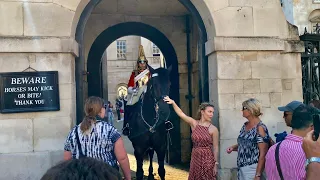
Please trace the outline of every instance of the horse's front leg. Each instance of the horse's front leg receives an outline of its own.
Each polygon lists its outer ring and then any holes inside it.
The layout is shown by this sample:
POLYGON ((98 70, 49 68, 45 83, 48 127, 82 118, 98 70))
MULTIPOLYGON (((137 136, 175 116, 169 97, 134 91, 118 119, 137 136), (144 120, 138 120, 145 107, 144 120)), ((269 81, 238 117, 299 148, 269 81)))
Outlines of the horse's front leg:
POLYGON ((148 180, 154 180, 153 169, 153 163, 154 149, 150 148, 148 151, 150 163, 149 166, 149 171, 148 180))
POLYGON ((161 180, 165 180, 165 173, 164 162, 166 149, 164 148, 167 146, 163 146, 165 147, 161 147, 158 151, 157 149, 156 151, 158 159, 158 163, 159 167, 158 169, 158 173, 161 179, 161 180))
POLYGON ((136 175, 136 179, 139 180, 143 180, 144 173, 143 168, 143 153, 141 152, 139 152, 135 150, 134 153, 136 160, 137 166, 136 175))

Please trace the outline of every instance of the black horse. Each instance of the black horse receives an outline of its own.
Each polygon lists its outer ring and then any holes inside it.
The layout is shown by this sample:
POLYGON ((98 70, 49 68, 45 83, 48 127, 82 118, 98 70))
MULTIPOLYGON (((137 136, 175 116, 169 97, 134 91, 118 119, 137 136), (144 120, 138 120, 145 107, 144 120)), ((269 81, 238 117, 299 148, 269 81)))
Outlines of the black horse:
POLYGON ((129 138, 132 143, 137 164, 136 178, 139 180, 143 180, 143 161, 146 154, 148 154, 150 160, 148 180, 154 179, 152 162, 154 151, 157 153, 159 167, 158 172, 161 180, 165 179, 164 161, 166 152, 167 142, 167 135, 168 125, 171 129, 171 124, 172 125, 168 119, 170 115, 170 109, 168 104, 163 101, 164 96, 169 95, 170 89, 170 76, 171 66, 167 69, 163 68, 154 69, 149 66, 149 70, 152 75, 147 84, 147 90, 140 98, 139 102, 132 106, 126 106, 126 111, 125 118, 130 125, 130 133, 129 138))

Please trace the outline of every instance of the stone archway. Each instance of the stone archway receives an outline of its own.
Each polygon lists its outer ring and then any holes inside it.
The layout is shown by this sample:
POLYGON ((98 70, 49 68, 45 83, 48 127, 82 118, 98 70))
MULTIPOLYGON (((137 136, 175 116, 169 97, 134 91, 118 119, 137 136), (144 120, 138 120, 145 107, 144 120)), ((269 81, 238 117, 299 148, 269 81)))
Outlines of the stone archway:
MULTIPOLYGON (((199 92, 200 101, 209 101, 209 97, 208 64, 208 57, 206 56, 206 52, 205 43, 207 42, 208 36, 212 37, 215 33, 215 29, 213 23, 213 19, 210 12, 208 7, 205 1, 198 1, 195 3, 190 0, 178 0, 188 10, 198 27, 200 34, 199 41, 199 48, 201 59, 200 67, 201 71, 201 78, 199 78, 200 91, 199 92), (202 9, 201 14, 199 13, 198 9, 202 9), (205 17, 206 21, 203 21, 203 17, 205 17), (207 28, 209 33, 207 35, 207 28)), ((84 87, 83 83, 82 78, 85 74, 85 60, 84 41, 84 37, 85 27, 93 9, 102 1, 100 0, 81 0, 77 8, 74 18, 71 31, 72 34, 75 33, 75 38, 79 45, 79 55, 76 59, 76 85, 77 93, 76 91, 77 109, 77 119, 82 119, 83 113, 83 105, 84 101, 83 96, 84 92, 83 91, 84 87)))
MULTIPOLYGON (((142 23, 136 22, 126 22, 128 23, 123 23, 110 27, 102 32, 95 40, 92 45, 89 52, 87 62, 87 68, 88 74, 87 78, 88 86, 88 96, 102 96, 102 88, 96 88, 101 86, 101 79, 100 68, 101 58, 106 49, 112 42, 121 37, 131 35, 141 36, 148 39, 158 46, 166 59, 166 63, 167 67, 172 66, 172 72, 170 75, 171 86, 171 90, 169 96, 173 99, 178 103, 180 98, 179 93, 179 84, 178 61, 177 56, 174 48, 169 40, 160 31, 153 27, 142 23)), ((171 113, 170 119, 173 124, 175 128, 171 132, 172 138, 172 142, 175 142, 170 149, 170 155, 171 159, 169 159, 169 163, 176 163, 180 161, 180 142, 179 138, 180 134, 180 122, 177 118, 174 113, 171 113)))
MULTIPOLYGON (((88 56, 87 65, 88 75, 87 79, 88 83, 88 96, 102 96, 102 90, 95 87, 101 87, 101 81, 99 71, 99 65, 101 61, 101 57, 107 47, 114 41, 119 38, 124 36, 131 35, 141 36, 146 38, 155 43, 160 49, 163 54, 167 60, 167 66, 173 65, 173 73, 171 76, 172 88, 174 90, 178 90, 179 81, 178 76, 178 65, 177 56, 173 47, 169 40, 160 31, 155 28, 145 24, 136 22, 129 22, 127 23, 122 23, 111 27, 102 32, 96 39, 92 45, 89 52, 88 56)), ((176 98, 177 102, 180 101, 176 98)), ((176 91, 174 94, 178 94, 176 91)))
MULTIPOLYGON (((208 58, 206 55, 206 43, 208 38, 207 29, 209 29, 210 36, 215 33, 213 22, 210 12, 205 2, 199 2, 195 3, 188 0, 178 0, 187 10, 198 30, 198 57, 199 61, 197 67, 199 70, 199 77, 195 78, 194 83, 200 89, 196 92, 197 100, 193 100, 194 96, 191 94, 192 86, 188 87, 188 89, 184 90, 184 94, 188 93, 188 95, 184 95, 178 94, 174 95, 178 103, 181 102, 177 99, 183 100, 182 104, 185 112, 189 111, 190 114, 196 110, 191 107, 197 107, 199 102, 205 101, 209 101, 209 91, 208 58), (197 8, 202 8, 201 15, 197 8), (204 16, 207 21, 202 21, 204 16), (187 105, 188 101, 190 105, 187 105)), ((83 13, 81 14, 76 33, 76 39, 80 47, 79 52, 79 56, 76 60, 76 82, 77 90, 76 94, 77 98, 77 119, 78 121, 82 119, 84 93, 83 90, 85 87, 82 80, 85 71, 86 57, 84 38, 86 24, 93 9, 98 5, 101 0, 92 0, 84 7, 80 5, 78 9, 83 9, 83 13)), ((191 146, 190 129, 188 125, 184 123, 174 125, 179 129, 173 137, 177 139, 174 147, 177 159, 173 162, 180 162, 180 146, 182 146, 184 150, 182 157, 184 162, 188 162, 190 159, 191 146), (179 135, 178 133, 180 128, 184 128, 179 135), (181 143, 180 138, 182 138, 181 143)), ((95 66, 91 61, 88 65, 89 76, 87 76, 88 80, 88 83, 95 82, 89 79, 92 77, 101 77, 99 76, 94 76, 94 71, 90 68, 95 66)), ((91 89, 88 91, 88 95, 99 94, 98 90, 91 89), (94 93, 90 90, 96 91, 94 93)), ((101 58, 93 54, 89 54, 88 59, 94 56, 96 60, 101 58)), ((177 83, 177 87, 171 89, 176 89, 177 93, 179 92, 179 84, 177 83)), ((180 82, 177 76, 176 82, 180 82)), ((102 81, 96 80, 97 84, 102 81)), ((185 80, 184 85, 186 86, 187 82, 185 80)), ((184 33, 189 33, 186 29, 184 33)), ((89 83, 87 87, 92 87, 89 83)), ((74 19, 77 19, 77 13, 74 19)), ((191 84, 190 80, 187 84, 191 84)), ((184 57, 180 56, 181 60, 184 57)), ((178 72, 178 67, 175 71, 178 72)), ((100 50, 99 55, 102 50, 100 48, 100 50)), ((191 80, 191 77, 187 78, 191 80)), ((183 68, 179 68, 179 70, 183 68)))

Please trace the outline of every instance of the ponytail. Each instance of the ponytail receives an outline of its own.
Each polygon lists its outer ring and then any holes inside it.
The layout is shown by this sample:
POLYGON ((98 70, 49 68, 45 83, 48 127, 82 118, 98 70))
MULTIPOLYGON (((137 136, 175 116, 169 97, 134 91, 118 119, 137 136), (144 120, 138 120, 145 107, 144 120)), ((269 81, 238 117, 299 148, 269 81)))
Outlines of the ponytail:
POLYGON ((82 132, 85 132, 91 128, 92 122, 93 124, 96 120, 96 118, 94 117, 89 116, 85 116, 84 119, 83 118, 81 125, 80 123, 80 128, 82 132))
POLYGON ((82 132, 86 132, 87 131, 91 128, 92 124, 96 122, 96 117, 101 111, 101 110, 104 106, 104 102, 101 98, 93 96, 91 97, 90 97, 86 100, 84 110, 86 115, 85 116, 80 125, 80 128, 82 132))

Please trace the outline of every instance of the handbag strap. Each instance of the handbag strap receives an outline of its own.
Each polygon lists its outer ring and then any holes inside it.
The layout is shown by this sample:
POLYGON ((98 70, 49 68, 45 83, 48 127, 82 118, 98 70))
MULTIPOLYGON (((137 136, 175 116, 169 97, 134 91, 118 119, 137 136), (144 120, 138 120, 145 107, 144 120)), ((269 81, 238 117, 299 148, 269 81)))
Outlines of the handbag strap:
POLYGON ((77 145, 79 153, 79 158, 81 158, 85 156, 82 151, 81 145, 78 133, 78 125, 75 130, 75 134, 77 142, 77 145))
POLYGON ((277 144, 275 152, 275 156, 276 164, 278 172, 279 175, 281 180, 284 180, 283 175, 281 169, 279 157, 279 151, 280 145, 282 142, 281 140, 281 142, 277 144))

